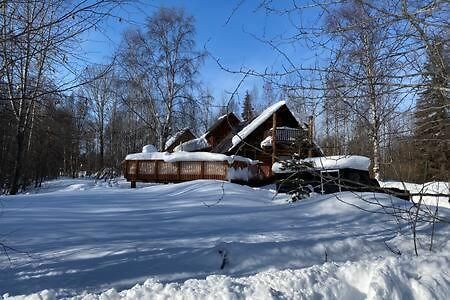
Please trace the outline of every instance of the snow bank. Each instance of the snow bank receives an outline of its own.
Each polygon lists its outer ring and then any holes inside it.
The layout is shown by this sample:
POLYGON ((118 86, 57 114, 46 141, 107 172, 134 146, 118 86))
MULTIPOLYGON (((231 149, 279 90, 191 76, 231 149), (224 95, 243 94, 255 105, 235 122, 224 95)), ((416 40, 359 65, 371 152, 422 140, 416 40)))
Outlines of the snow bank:
MULTIPOLYGON (((313 168, 320 170, 339 169, 349 168, 364 171, 368 171, 370 164, 370 159, 366 157, 362 156, 352 155, 347 155, 345 156, 332 156, 318 157, 306 158, 300 161, 312 164, 313 168)), ((286 169, 282 171, 282 162, 277 162, 272 165, 272 171, 275 173, 288 173, 292 171, 286 169)))
MULTIPOLYGON (((357 299, 367 299, 371 300, 380 299, 447 299, 450 292, 449 283, 450 278, 448 270, 450 266, 448 257, 433 254, 433 256, 385 258, 376 258, 369 260, 339 264, 332 262, 296 270, 270 271, 262 272, 252 276, 238 277, 233 277, 222 275, 212 275, 202 279, 191 279, 181 283, 162 283, 152 278, 148 279, 142 284, 138 284, 129 289, 117 292, 114 288, 99 294, 87 294, 69 298, 75 300, 96 300, 107 299, 111 300, 140 299, 190 299, 194 300, 209 299, 357 299), (437 265, 441 268, 442 272, 436 272, 437 265)), ((53 300, 58 298, 58 294, 53 291, 44 290, 42 292, 27 296, 7 297, 3 299, 26 300, 40 299, 45 300, 53 300)))
POLYGON ((397 181, 379 181, 380 187, 396 188, 404 190, 404 189, 408 190, 411 194, 442 194, 448 196, 430 196, 432 195, 424 196, 413 196, 412 199, 417 204, 422 198, 422 202, 426 205, 439 206, 450 208, 450 191, 448 182, 429 182, 421 184, 412 183, 397 181))
POLYGON ((276 103, 269 107, 265 110, 256 118, 248 125, 245 127, 235 135, 232 139, 232 145, 229 150, 230 151, 249 135, 258 127, 263 123, 275 112, 281 107, 287 103, 285 101, 281 101, 276 103))
POLYGON ((142 153, 150 153, 157 152, 157 150, 155 146, 151 144, 147 145, 145 145, 142 150, 142 153))
POLYGON ((449 194, 449 182, 429 182, 421 184, 412 183, 397 181, 379 181, 381 187, 387 187, 405 189, 405 188, 412 193, 417 193, 438 194, 449 194))
MULTIPOLYGON (((0 295, 31 295, 15 299, 47 299, 76 297, 73 299, 164 298, 245 298, 264 299, 271 298, 380 299, 400 297, 404 299, 444 299, 449 290, 450 224, 443 222, 436 223, 433 253, 429 252, 431 225, 418 223, 419 258, 415 259, 408 215, 398 219, 399 209, 409 210, 412 203, 384 194, 347 192, 330 195, 319 195, 293 203, 287 203, 287 195, 264 189, 256 189, 222 181, 200 180, 176 184, 153 185, 135 189, 124 189, 121 183, 112 187, 85 180, 54 181, 50 189, 37 194, 0 197, 2 208, 0 225, 3 242, 29 254, 10 252, 11 262, 4 255, 0 256, 0 295), (388 247, 402 253, 398 258, 388 247), (72 188, 83 184, 83 189, 72 188)), ((440 208, 439 213, 442 219, 450 218, 450 209, 440 208)))
POLYGON ((253 160, 240 156, 235 155, 229 156, 222 154, 213 153, 207 152, 188 152, 180 151, 171 153, 169 152, 163 152, 141 153, 128 154, 125 158, 125 160, 162 160, 166 162, 191 161, 226 161, 230 164, 236 161, 238 161, 253 165, 260 163, 259 161, 253 160))

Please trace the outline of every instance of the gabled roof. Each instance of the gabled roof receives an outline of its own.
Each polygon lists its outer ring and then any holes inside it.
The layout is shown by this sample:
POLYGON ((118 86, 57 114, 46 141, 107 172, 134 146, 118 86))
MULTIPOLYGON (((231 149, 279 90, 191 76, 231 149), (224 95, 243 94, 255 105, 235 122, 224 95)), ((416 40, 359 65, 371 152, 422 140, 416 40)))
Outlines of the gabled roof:
MULTIPOLYGON (((217 134, 216 131, 220 130, 220 127, 225 126, 229 127, 231 131, 233 127, 240 125, 241 121, 232 111, 230 113, 220 116, 212 126, 201 136, 195 139, 190 140, 183 143, 174 148, 175 151, 198 151, 202 150, 205 151, 213 147, 208 143, 208 138, 217 134)), ((212 151, 215 152, 221 152, 219 151, 212 151)))
POLYGON ((195 137, 195 134, 193 134, 190 128, 187 127, 180 130, 170 137, 169 138, 166 142, 165 145, 165 149, 167 149, 174 145, 180 137, 184 134, 188 132, 194 137, 195 137))
POLYGON ((216 133, 214 132, 224 123, 232 127, 239 125, 242 121, 232 112, 226 114, 219 117, 216 121, 208 130, 204 135, 207 138, 212 135, 216 133))
POLYGON ((235 135, 233 136, 232 141, 232 146, 227 150, 230 151, 236 147, 244 140, 255 130, 260 126, 276 112, 281 108, 286 105, 286 101, 281 101, 272 105, 266 109, 257 117, 235 135))

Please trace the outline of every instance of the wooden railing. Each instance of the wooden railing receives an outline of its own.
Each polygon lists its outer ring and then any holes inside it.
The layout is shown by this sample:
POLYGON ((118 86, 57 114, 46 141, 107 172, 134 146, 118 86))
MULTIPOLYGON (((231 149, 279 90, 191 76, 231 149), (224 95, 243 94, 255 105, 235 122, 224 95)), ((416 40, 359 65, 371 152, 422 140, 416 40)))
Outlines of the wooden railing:
POLYGON ((231 167, 237 170, 247 168, 250 175, 250 179, 255 179, 259 177, 260 171, 258 165, 251 165, 237 161, 230 165, 225 161, 189 161, 167 162, 160 160, 127 160, 123 162, 123 169, 124 177, 135 187, 136 181, 147 182, 177 182, 201 179, 230 180, 228 172, 231 167))
MULTIPOLYGON (((276 128, 275 137, 277 143, 279 142, 283 143, 284 142, 290 143, 295 142, 297 138, 301 135, 302 131, 300 129, 290 128, 276 128)), ((270 136, 272 136, 272 129, 265 131, 265 137, 270 136)))

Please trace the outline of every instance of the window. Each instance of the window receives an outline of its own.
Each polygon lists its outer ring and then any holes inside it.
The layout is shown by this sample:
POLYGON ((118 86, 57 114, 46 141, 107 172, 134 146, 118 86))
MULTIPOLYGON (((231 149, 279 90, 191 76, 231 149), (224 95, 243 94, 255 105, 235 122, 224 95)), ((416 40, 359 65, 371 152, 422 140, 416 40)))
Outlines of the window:
POLYGON ((321 182, 321 193, 324 194, 325 192, 325 188, 327 188, 327 191, 332 190, 332 192, 338 191, 341 192, 340 174, 339 170, 324 170, 320 172, 321 182), (339 190, 335 190, 336 184, 338 189, 339 190))

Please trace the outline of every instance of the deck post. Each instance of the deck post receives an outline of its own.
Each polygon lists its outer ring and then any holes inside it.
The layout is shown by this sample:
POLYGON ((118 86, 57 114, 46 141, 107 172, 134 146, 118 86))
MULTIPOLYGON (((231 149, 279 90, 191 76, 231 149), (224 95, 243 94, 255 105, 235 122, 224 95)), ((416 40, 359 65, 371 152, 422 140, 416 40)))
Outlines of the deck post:
POLYGON ((312 157, 313 142, 314 132, 314 117, 312 116, 310 116, 308 122, 309 120, 308 129, 308 137, 310 145, 309 146, 308 153, 308 157, 312 157))
POLYGON ((136 181, 132 180, 131 183, 131 188, 136 188, 136 181))
POLYGON ((201 179, 205 179, 205 163, 203 160, 201 163, 201 179))
POLYGON ((181 161, 178 161, 177 164, 177 180, 180 181, 181 181, 181 161))
POLYGON ((135 172, 136 177, 139 177, 140 162, 138 159, 136 162, 136 174, 135 172))
MULTIPOLYGON (((272 122, 272 166, 276 161, 276 131, 277 117, 277 113, 275 112, 273 113, 272 122)), ((272 175, 272 167, 270 167, 270 171, 269 174, 272 175)))
POLYGON ((155 181, 158 182, 159 176, 158 177, 159 169, 159 161, 157 160, 155 160, 155 181))

